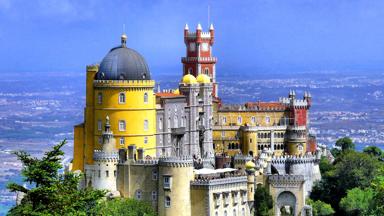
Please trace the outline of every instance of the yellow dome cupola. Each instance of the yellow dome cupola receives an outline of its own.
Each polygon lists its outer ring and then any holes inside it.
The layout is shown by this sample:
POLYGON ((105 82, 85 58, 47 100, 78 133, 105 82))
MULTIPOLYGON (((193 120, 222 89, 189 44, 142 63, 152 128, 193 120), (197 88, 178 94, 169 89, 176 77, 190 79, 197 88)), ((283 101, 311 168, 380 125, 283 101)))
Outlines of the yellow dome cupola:
POLYGON ((210 83, 210 77, 204 74, 201 74, 196 77, 198 78, 196 78, 198 83, 203 84, 210 83))
POLYGON ((182 83, 187 84, 197 84, 197 80, 196 79, 193 75, 189 74, 185 74, 187 75, 183 76, 182 81, 182 83))
POLYGON ((255 168, 256 167, 255 163, 251 162, 253 161, 248 161, 247 163, 246 161, 245 168, 248 170, 250 170, 255 168))

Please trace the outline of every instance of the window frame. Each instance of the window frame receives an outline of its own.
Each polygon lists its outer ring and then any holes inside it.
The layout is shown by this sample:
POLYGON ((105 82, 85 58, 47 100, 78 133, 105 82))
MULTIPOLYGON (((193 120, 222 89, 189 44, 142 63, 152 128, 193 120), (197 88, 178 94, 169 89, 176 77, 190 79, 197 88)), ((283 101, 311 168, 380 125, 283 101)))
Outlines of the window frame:
POLYGON ((125 104, 126 102, 126 96, 125 92, 120 92, 118 98, 119 105, 120 104, 125 104))
POLYGON ((126 121, 124 120, 119 120, 118 122, 119 124, 118 129, 119 127, 119 131, 126 131, 126 121))

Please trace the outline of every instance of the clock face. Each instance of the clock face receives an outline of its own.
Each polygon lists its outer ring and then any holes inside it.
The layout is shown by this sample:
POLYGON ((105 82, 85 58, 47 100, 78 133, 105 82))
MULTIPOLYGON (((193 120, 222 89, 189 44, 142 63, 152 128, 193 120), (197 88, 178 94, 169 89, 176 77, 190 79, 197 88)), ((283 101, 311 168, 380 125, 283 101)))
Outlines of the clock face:
POLYGON ((202 43, 202 51, 208 51, 209 50, 209 46, 208 43, 202 43))
POLYGON ((191 52, 195 51, 196 44, 194 43, 190 43, 189 46, 190 51, 193 51, 191 52))

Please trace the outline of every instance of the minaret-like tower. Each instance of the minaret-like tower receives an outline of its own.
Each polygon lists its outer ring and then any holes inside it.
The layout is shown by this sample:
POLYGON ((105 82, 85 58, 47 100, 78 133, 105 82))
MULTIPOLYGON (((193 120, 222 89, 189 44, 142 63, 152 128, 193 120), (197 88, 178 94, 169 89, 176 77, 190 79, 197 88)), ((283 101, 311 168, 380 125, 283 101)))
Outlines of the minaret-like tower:
POLYGON ((216 57, 212 57, 212 46, 214 42, 214 28, 212 24, 211 25, 208 32, 203 32, 201 25, 199 23, 195 32, 190 32, 187 23, 184 30, 184 40, 186 47, 186 57, 182 57, 183 69, 183 75, 190 74, 196 77, 200 74, 205 74, 209 76, 213 85, 213 90, 212 95, 217 98, 218 96, 218 86, 216 82, 216 70, 215 66, 217 59, 216 57))

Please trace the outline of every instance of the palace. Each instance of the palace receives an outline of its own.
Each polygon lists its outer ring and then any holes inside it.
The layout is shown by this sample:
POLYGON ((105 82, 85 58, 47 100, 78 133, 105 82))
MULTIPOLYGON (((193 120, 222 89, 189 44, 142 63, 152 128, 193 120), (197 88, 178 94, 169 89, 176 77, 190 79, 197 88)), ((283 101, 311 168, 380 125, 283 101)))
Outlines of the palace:
POLYGON ((273 198, 275 215, 286 213, 293 215, 311 215, 311 207, 305 204, 305 199, 311 190, 313 183, 321 178, 318 164, 321 154, 326 154, 325 150, 317 147, 315 137, 309 134, 308 115, 312 100, 310 93, 305 92, 302 100, 296 97, 295 91, 290 91, 287 98, 281 98, 275 102, 250 102, 232 105, 225 104, 219 97, 216 68, 217 59, 211 54, 215 36, 213 24, 206 33, 199 24, 195 31, 190 31, 187 24, 184 29, 184 40, 186 48, 186 56, 181 59, 183 66, 182 77, 176 89, 155 92, 155 81, 151 79, 151 74, 145 59, 136 51, 127 47, 127 37, 124 33, 121 37, 121 45, 111 49, 99 65, 87 65, 86 78, 86 105, 84 111, 84 122, 74 127, 74 157, 71 166, 72 171, 78 170, 84 173, 82 187, 91 187, 110 191, 108 196, 133 198, 150 202, 159 215, 183 216, 198 215, 251 215, 254 210, 254 192, 257 187, 264 186, 269 190, 273 198))

